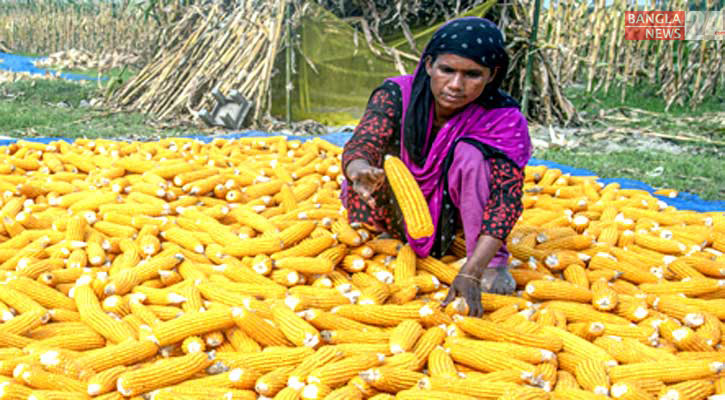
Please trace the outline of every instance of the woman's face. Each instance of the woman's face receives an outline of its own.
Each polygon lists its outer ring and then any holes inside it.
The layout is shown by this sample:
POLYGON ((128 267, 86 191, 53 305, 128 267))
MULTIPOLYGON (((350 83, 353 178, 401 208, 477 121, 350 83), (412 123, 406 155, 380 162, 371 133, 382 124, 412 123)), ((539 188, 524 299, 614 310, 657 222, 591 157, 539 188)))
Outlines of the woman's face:
POLYGON ((484 90, 487 84, 491 82, 498 71, 498 67, 493 71, 489 68, 481 65, 468 58, 452 54, 439 54, 433 62, 430 57, 426 61, 426 70, 431 79, 431 90, 436 102, 436 116, 440 118, 447 118, 478 98, 484 90))

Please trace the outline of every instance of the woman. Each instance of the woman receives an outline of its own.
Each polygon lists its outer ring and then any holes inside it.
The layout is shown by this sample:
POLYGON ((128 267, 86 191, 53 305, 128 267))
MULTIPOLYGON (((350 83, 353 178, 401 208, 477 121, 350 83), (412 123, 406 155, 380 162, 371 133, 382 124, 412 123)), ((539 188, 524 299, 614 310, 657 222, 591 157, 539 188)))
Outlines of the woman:
POLYGON ((491 21, 474 16, 449 21, 436 32, 424 51, 415 73, 388 79, 372 93, 365 113, 343 153, 343 168, 347 179, 341 196, 351 222, 362 223, 373 229, 406 239, 419 257, 443 256, 454 239, 458 227, 462 225, 466 241, 467 259, 451 286, 444 305, 461 295, 467 301, 471 315, 480 316, 483 312, 480 297, 481 290, 497 293, 512 293, 516 286, 508 268, 508 251, 503 243, 522 211, 523 168, 530 158, 531 146, 527 124, 517 102, 499 88, 507 72, 508 60, 501 32, 491 21), (381 167, 385 154, 398 155, 412 172, 427 200, 436 231, 433 237, 414 240, 405 234, 401 215, 381 167))

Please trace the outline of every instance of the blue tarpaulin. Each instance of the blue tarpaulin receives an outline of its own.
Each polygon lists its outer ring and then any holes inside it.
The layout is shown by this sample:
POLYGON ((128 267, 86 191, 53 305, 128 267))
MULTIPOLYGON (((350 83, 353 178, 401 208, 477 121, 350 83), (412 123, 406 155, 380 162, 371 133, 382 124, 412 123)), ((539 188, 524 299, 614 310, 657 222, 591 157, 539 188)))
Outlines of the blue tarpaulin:
MULTIPOLYGON (((725 212, 725 201, 707 201, 692 193, 679 192, 677 196, 673 198, 653 194, 653 196, 680 210, 692 210, 702 212, 721 211, 725 212)), ((223 139, 235 139, 249 137, 277 136, 281 134, 258 131, 248 131, 246 132, 216 136, 184 136, 182 137, 196 139, 206 143, 218 138, 223 139)), ((597 174, 588 170, 569 166, 545 160, 532 159, 528 165, 545 165, 552 168, 558 168, 564 173, 580 176, 596 176, 597 174)), ((656 189, 642 182, 630 179, 620 178, 600 178, 599 181, 606 184, 617 183, 624 189, 640 189, 653 193, 656 189)), ((352 134, 348 132, 340 132, 317 136, 287 136, 291 140, 309 140, 315 137, 320 137, 338 146, 343 146, 352 134)), ((68 138, 30 138, 29 140, 47 143, 52 141, 63 140, 71 142, 75 139, 68 138)), ((0 140, 0 147, 13 143, 15 139, 0 140)))
MULTIPOLYGON (((56 72, 49 69, 36 68, 33 62, 44 57, 35 57, 15 55, 6 53, 0 52, 0 70, 5 70, 15 72, 26 72, 37 75, 44 75, 52 73, 56 72)), ((61 73, 59 77, 70 80, 97 80, 97 78, 87 76, 78 74, 61 73)))

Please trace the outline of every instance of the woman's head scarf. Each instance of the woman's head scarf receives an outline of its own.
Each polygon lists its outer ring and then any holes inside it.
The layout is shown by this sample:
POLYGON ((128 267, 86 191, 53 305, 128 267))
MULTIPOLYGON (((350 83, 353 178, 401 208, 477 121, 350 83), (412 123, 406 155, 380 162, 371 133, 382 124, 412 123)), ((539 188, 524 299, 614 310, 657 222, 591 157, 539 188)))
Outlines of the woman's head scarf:
POLYGON ((413 78, 410 102, 403 124, 404 142, 412 161, 419 165, 423 163, 433 138, 427 140, 431 105, 434 99, 430 86, 430 78, 425 69, 425 63, 429 56, 433 62, 439 54, 453 54, 470 59, 483 66, 490 68, 492 72, 498 67, 498 71, 493 81, 487 84, 483 92, 474 102, 487 109, 519 107, 518 103, 500 88, 508 69, 509 59, 505 50, 503 35, 494 23, 487 19, 476 17, 466 17, 450 21, 436 31, 424 51, 413 78))

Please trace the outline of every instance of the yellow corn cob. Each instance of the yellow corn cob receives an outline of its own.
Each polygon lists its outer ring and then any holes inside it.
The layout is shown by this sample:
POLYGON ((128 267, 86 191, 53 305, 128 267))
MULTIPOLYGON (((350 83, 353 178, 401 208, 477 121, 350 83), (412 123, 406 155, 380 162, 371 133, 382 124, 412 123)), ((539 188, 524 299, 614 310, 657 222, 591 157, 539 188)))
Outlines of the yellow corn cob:
POLYGON ((286 366, 277 368, 259 377, 255 383, 255 391, 260 394, 269 397, 274 396, 286 387, 288 378, 290 374, 295 368, 291 366, 286 366))
POLYGON ((431 236, 434 232, 434 228, 427 203, 415 179, 402 161, 396 157, 390 156, 386 156, 384 163, 384 169, 389 182, 402 211, 406 224, 408 234, 414 239, 431 236))
POLYGON ((377 305, 372 304, 368 305, 343 305, 335 308, 331 311, 340 316, 348 318, 366 324, 381 326, 396 326, 404 320, 409 319, 417 319, 421 317, 420 312, 421 306, 416 304, 398 305, 377 305))
POLYGON ((276 268, 271 274, 271 278, 277 283, 284 286, 290 287, 298 285, 302 282, 303 276, 298 272, 293 270, 276 268))
POLYGON ((71 392, 85 392, 86 388, 81 381, 67 377, 63 375, 50 373, 44 370, 39 366, 24 363, 16 366, 13 372, 13 377, 18 381, 22 382, 31 388, 45 390, 59 390, 71 392))
POLYGON ((558 370, 557 373, 557 377, 556 384, 553 390, 557 392, 563 391, 569 389, 581 389, 574 375, 566 370, 558 370))
POLYGON ((46 311, 40 310, 32 310, 13 317, 12 319, 0 325, 0 332, 15 335, 23 335, 47 322, 50 317, 46 311))
POLYGON ((690 381, 681 382, 662 389, 659 395, 659 398, 664 399, 703 399, 715 392, 715 387, 711 380, 688 380, 690 381))
POLYGON ((298 346, 303 346, 315 348, 320 344, 320 334, 314 327, 302 318, 297 315, 285 305, 281 304, 277 304, 272 307, 274 320, 279 326, 280 329, 288 340, 298 346))
POLYGON ((204 388, 213 387, 225 387, 237 389, 252 389, 256 381, 261 375, 259 372, 248 368, 234 368, 229 371, 189 380, 180 383, 179 386, 196 387, 204 388))
POLYGON ((190 336, 183 340, 181 345, 182 351, 186 354, 202 352, 206 351, 206 343, 201 337, 197 336, 190 336))
POLYGON ((492 381, 474 378, 472 379, 457 379, 430 377, 427 377, 420 380, 417 386, 425 390, 420 393, 426 394, 429 391, 440 391, 452 393, 458 396, 471 396, 482 399, 498 399, 509 390, 518 388, 518 385, 510 382, 492 381))
POLYGON ((719 290, 725 283, 724 280, 722 285, 719 280, 710 279, 704 278, 706 279, 693 279, 677 282, 665 282, 646 284, 640 285, 640 288, 646 293, 662 295, 683 293, 688 296, 698 296, 719 290))
POLYGON ((589 359, 585 359, 578 363, 575 369, 575 375, 578 382, 584 389, 589 390, 597 394, 608 395, 610 386, 609 379, 603 362, 601 361, 589 359))
POLYGON ((384 356, 377 354, 360 354, 362 355, 348 357, 338 361, 331 362, 325 365, 319 366, 312 370, 307 378, 308 382, 313 383, 317 383, 334 388, 340 387, 362 371, 380 365, 384 356))
POLYGON ((433 377, 454 378, 458 378, 459 376, 453 360, 448 352, 442 347, 438 346, 429 353, 428 360, 427 359, 429 375, 433 377))
POLYGON ((304 387, 305 383, 304 383, 311 371, 319 367, 338 360, 343 357, 343 353, 335 346, 322 346, 315 352, 304 358, 301 363, 294 368, 289 374, 286 382, 288 386, 301 390, 304 387))
POLYGON ((418 322, 414 320, 404 320, 396 327, 392 331, 390 335, 390 349, 391 353, 396 354, 411 350, 414 346, 419 337, 423 334, 424 330, 418 322))
POLYGON ((80 285, 75 288, 74 295, 75 301, 82 320, 97 332, 109 340, 115 343, 120 343, 130 338, 135 338, 135 334, 131 328, 121 321, 114 320, 104 312, 93 290, 87 285, 80 285))
POLYGON ((602 361, 606 363, 613 361, 612 357, 600 348, 585 340, 571 333, 559 328, 551 326, 543 326, 540 331, 541 333, 550 337, 557 337, 563 341, 563 350, 584 358, 602 361))
POLYGON ((114 391, 116 387, 116 381, 121 374, 127 370, 127 367, 123 366, 117 366, 98 373, 93 376, 88 380, 87 393, 91 396, 96 396, 114 391))
POLYGON ((297 243, 309 236, 316 226, 315 222, 311 221, 300 221, 291 225, 280 232, 279 236, 285 248, 293 246, 297 243))
POLYGON ((576 264, 571 264, 564 269, 563 273, 564 279, 568 282, 581 287, 585 288, 589 288, 589 280, 586 271, 583 266, 576 264))
POLYGON ((162 231, 161 235, 167 240, 175 243, 184 248, 201 254, 204 253, 204 246, 195 236, 192 232, 179 228, 172 228, 165 231, 162 231))
POLYGON ((548 350, 527 346, 504 342, 500 342, 477 340, 465 338, 451 337, 446 340, 446 344, 456 344, 468 346, 473 350, 477 350, 483 352, 491 351, 496 352, 502 352, 508 354, 510 357, 533 364, 537 364, 550 361, 555 359, 554 353, 548 350))
POLYGON ((59 335, 32 343, 25 346, 26 352, 36 352, 45 349, 53 348, 54 349, 64 349, 78 351, 84 351, 102 347, 106 344, 106 340, 98 334, 89 330, 84 330, 64 335, 59 335))
POLYGON ((267 236, 263 237, 240 240, 236 243, 223 246, 223 253, 236 257, 253 256, 260 254, 271 254, 277 252, 283 248, 283 243, 278 236, 267 236))
POLYGON ((117 381, 117 388, 120 393, 128 397, 133 396, 166 386, 177 383, 187 379, 210 365, 212 361, 206 353, 195 353, 188 355, 161 360, 143 367, 125 372, 120 375, 117 381))
POLYGON ((296 400, 302 398, 300 397, 301 393, 301 390, 296 389, 289 387, 283 389, 275 395, 274 400, 296 400))
POLYGON ((329 259, 322 257, 286 257, 275 260, 275 265, 277 268, 281 268, 293 270, 303 273, 312 273, 323 274, 331 272, 334 266, 329 259))
POLYGON ((693 327, 698 327, 704 323, 704 314, 695 306, 679 302, 677 297, 667 296, 661 296, 657 297, 653 296, 649 296, 646 301, 656 310, 668 315, 681 321, 688 326, 693 327))
POLYGON ((417 266, 420 270, 425 271, 433 275, 442 282, 446 283, 450 285, 458 274, 458 270, 452 266, 444 263, 432 257, 427 257, 417 259, 417 266))
POLYGON ((626 365, 614 366, 609 371, 610 379, 614 382, 637 379, 656 379, 666 383, 674 383, 690 380, 711 378, 717 375, 723 368, 723 364, 718 362, 681 360, 679 361, 669 361, 647 362, 626 365))
POLYGON ((361 378, 373 387, 382 391, 395 393, 415 386, 419 380, 425 377, 423 373, 397 368, 382 367, 370 369, 360 372, 361 378))
POLYGON ((620 382, 613 385, 610 390, 611 397, 618 399, 631 400, 653 400, 655 397, 642 388, 642 387, 635 382, 620 382))
POLYGON ((597 309, 601 311, 609 311, 615 308, 618 303, 618 296, 617 292, 610 288, 608 282, 602 278, 592 283, 591 287, 592 295, 592 305, 597 309))
POLYGON ((376 253, 394 256, 397 255, 400 250, 403 246, 403 244, 400 240, 394 239, 381 239, 379 238, 368 241, 366 244, 373 249, 376 253))
POLYGON ((635 233, 634 238, 634 243, 636 244, 655 251, 666 254, 671 254, 676 255, 683 254, 687 249, 685 245, 676 241, 663 238, 647 234, 635 233))
POLYGON ((457 317, 453 319, 457 322, 456 323, 464 332, 480 339, 498 341, 505 341, 517 344, 545 349, 556 352, 562 348, 563 341, 551 335, 545 336, 537 334, 529 334, 504 328, 492 322, 482 320, 468 317, 457 317))
POLYGON ((446 345, 450 352, 452 358, 457 362, 468 366, 477 370, 489 372, 508 369, 513 369, 522 372, 533 373, 535 367, 531 364, 527 363, 523 361, 511 358, 504 353, 497 351, 492 351, 472 350, 465 345, 455 343, 451 343, 446 345))
POLYGON ((410 246, 406 245, 399 252, 396 259, 393 264, 393 268, 394 278, 396 283, 402 283, 414 277, 416 270, 416 257, 414 252, 410 246))
POLYGON ((319 330, 327 330, 331 331, 336 330, 355 330, 359 331, 372 330, 377 330, 378 328, 371 325, 367 325, 358 321, 338 315, 334 313, 316 309, 311 309, 303 312, 303 317, 311 324, 319 330))
MULTIPOLYGON (((295 246, 289 248, 272 254, 271 259, 276 260, 288 257, 314 257, 320 255, 335 244, 335 239, 330 236, 322 236, 304 240, 295 246)), ((321 256, 332 263, 334 260, 327 256, 321 256)))
POLYGON ((592 302, 592 293, 589 289, 562 281, 537 280, 526 283, 526 293, 531 297, 542 300, 570 300, 585 303, 592 302))
POLYGON ((327 400, 362 400, 363 396, 362 392, 353 385, 346 385, 334 390, 324 398, 327 400))
POLYGON ((589 391, 578 389, 570 388, 559 390, 552 393, 551 400, 563 400, 567 399, 590 400, 604 400, 609 398, 609 397, 593 393, 589 391))
POLYGON ((205 333, 229 328, 234 325, 234 321, 232 317, 232 311, 226 307, 222 307, 218 309, 195 313, 187 313, 177 318, 162 323, 152 327, 153 335, 150 339, 155 341, 158 345, 163 346, 180 341, 190 336, 197 335, 205 333))
POLYGON ((321 335, 325 342, 332 344, 349 343, 388 343, 391 336, 391 332, 377 331, 340 330, 326 330, 321 331, 321 335))
POLYGON ((362 239, 358 233, 343 219, 339 219, 332 224, 331 229, 332 233, 335 234, 335 238, 341 242, 349 246, 358 246, 362 244, 362 239))
POLYGON ((77 359, 78 363, 99 372, 120 365, 130 365, 146 359, 157 353, 158 347, 152 342, 144 340, 140 341, 132 340, 128 340, 122 343, 105 347, 85 354, 77 359))

